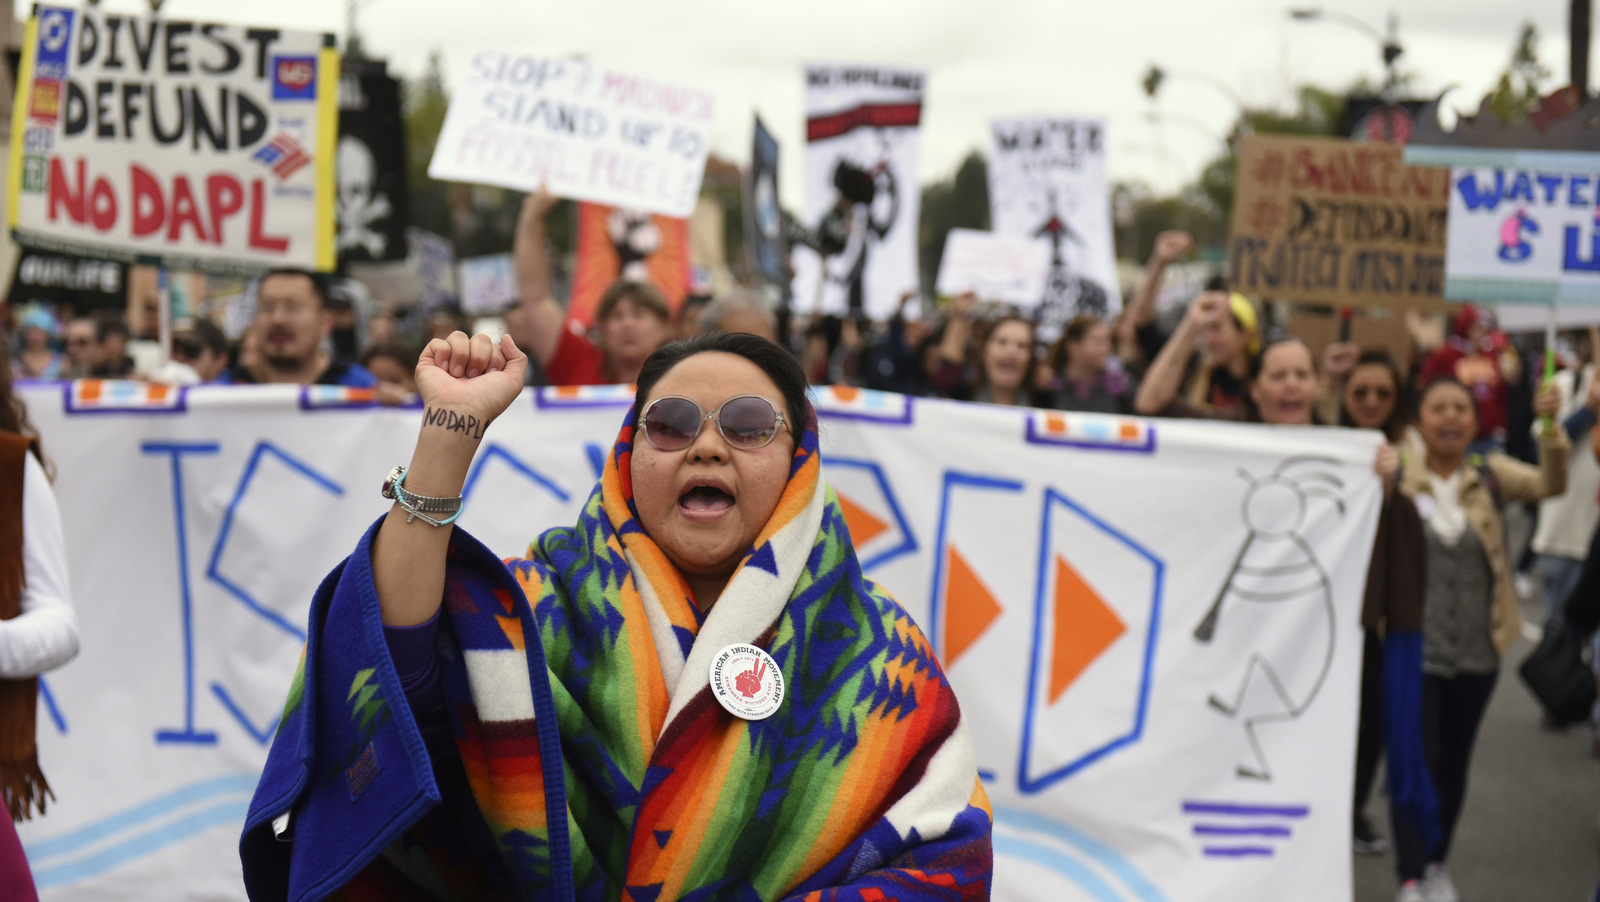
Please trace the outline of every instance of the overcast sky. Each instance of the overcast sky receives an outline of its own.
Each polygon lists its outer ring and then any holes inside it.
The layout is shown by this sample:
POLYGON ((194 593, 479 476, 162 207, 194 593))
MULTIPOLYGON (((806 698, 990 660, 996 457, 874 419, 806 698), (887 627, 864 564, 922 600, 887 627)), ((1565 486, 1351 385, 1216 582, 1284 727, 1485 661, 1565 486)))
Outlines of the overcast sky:
MULTIPOLYGON (((1164 193, 1189 180, 1217 150, 1239 107, 1224 90, 1186 72, 1223 82, 1250 107, 1289 107, 1295 86, 1307 82, 1342 89, 1363 76, 1378 84, 1383 73, 1376 39, 1346 24, 1290 21, 1287 4, 1265 0, 851 0, 566 0, 363 0, 356 18, 366 49, 406 77, 423 72, 430 52, 440 52, 449 78, 468 53, 483 48, 574 54, 713 89, 718 97, 713 152, 743 163, 748 159, 751 113, 758 110, 787 153, 781 190, 786 206, 802 207, 799 152, 803 138, 802 66, 808 62, 880 63, 922 68, 929 73, 923 120, 921 176, 926 181, 949 175, 968 152, 985 146, 989 119, 1025 115, 1080 115, 1107 120, 1112 178, 1143 180, 1164 193), (1173 73, 1154 104, 1145 96, 1139 82, 1152 62, 1173 73)), ((1430 94, 1455 84, 1454 106, 1471 111, 1505 68, 1522 21, 1531 19, 1541 31, 1541 56, 1559 85, 1567 76, 1566 7, 1560 0, 1408 0, 1392 6, 1375 0, 1341 0, 1330 7, 1382 30, 1390 9, 1398 13, 1403 67, 1420 93, 1430 94)), ((315 29, 343 34, 347 24, 342 0, 167 0, 163 14, 176 18, 315 29)), ((144 0, 105 0, 107 11, 144 12, 144 0)))

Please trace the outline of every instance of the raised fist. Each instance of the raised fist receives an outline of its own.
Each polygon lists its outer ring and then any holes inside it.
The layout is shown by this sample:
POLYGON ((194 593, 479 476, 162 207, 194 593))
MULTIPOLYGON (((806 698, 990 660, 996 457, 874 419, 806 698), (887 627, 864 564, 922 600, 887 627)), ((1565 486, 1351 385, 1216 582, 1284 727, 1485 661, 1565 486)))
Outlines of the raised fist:
POLYGON ((443 339, 434 339, 426 346, 419 359, 415 373, 418 391, 426 407, 474 417, 485 426, 508 408, 522 390, 528 365, 526 356, 507 334, 497 344, 488 334, 480 333, 469 338, 463 332, 457 331, 443 339))

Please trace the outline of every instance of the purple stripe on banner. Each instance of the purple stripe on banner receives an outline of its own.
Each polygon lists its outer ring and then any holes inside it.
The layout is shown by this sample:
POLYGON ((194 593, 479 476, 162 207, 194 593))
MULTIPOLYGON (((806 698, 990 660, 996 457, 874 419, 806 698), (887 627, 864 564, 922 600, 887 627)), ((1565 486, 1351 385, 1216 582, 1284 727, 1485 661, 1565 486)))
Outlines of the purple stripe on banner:
POLYGON ((1289 827, 1277 826, 1227 826, 1211 824, 1196 824, 1193 829, 1194 834, 1212 836, 1253 836, 1286 837, 1291 836, 1292 832, 1289 827))
POLYGON ((1184 813, 1248 816, 1272 816, 1296 818, 1306 817, 1309 813, 1309 806, 1301 805, 1266 806, 1229 803, 1193 802, 1185 801, 1182 806, 1184 813))
POLYGON ((1274 853, 1271 848, 1262 846, 1240 846, 1234 847, 1208 846, 1203 849, 1203 855, 1215 857, 1271 857, 1274 853))

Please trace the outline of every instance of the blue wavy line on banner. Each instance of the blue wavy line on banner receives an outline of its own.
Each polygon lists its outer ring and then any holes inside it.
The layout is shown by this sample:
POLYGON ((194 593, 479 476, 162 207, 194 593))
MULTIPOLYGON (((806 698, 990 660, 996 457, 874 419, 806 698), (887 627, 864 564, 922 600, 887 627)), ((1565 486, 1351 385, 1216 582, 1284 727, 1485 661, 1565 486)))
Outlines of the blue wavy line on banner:
MULTIPOLYGON (((1009 827, 1027 830, 1050 837, 1079 850, 1123 884, 1134 899, 1144 902, 1168 902, 1167 897, 1119 852, 1102 842, 1075 828, 1027 811, 996 806, 993 810, 995 822, 1009 827)), ((997 844, 1000 838, 997 834, 995 838, 997 844)))
POLYGON ((183 787, 57 837, 25 845, 24 850, 29 860, 36 863, 45 859, 67 854, 170 813, 191 804, 229 793, 253 792, 260 776, 252 772, 242 772, 203 780, 183 787))
POLYGON ((78 861, 33 872, 35 887, 41 890, 94 877, 127 862, 143 857, 217 826, 232 824, 242 827, 248 808, 248 800, 231 800, 186 816, 164 826, 107 848, 78 861))
POLYGON ((1043 866, 1061 875, 1074 883, 1091 897, 1102 902, 1125 902, 1126 896, 1116 890, 1086 865, 1056 849, 1013 837, 996 834, 993 838, 993 848, 996 856, 1004 855, 1029 861, 1043 866))

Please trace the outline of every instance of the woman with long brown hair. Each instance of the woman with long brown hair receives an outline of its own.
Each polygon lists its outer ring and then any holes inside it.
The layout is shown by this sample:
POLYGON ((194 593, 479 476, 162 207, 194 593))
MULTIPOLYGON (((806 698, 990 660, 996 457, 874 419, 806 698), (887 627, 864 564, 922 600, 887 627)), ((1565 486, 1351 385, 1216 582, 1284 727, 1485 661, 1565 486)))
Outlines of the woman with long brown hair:
POLYGON ((70 660, 78 651, 77 622, 69 601, 64 542, 59 515, 35 429, 29 420, 24 402, 13 392, 10 363, 4 342, 0 342, 0 789, 11 818, 0 818, 0 897, 11 901, 37 899, 27 862, 12 822, 30 818, 35 807, 42 814, 50 790, 39 767, 35 741, 37 676, 70 660))

